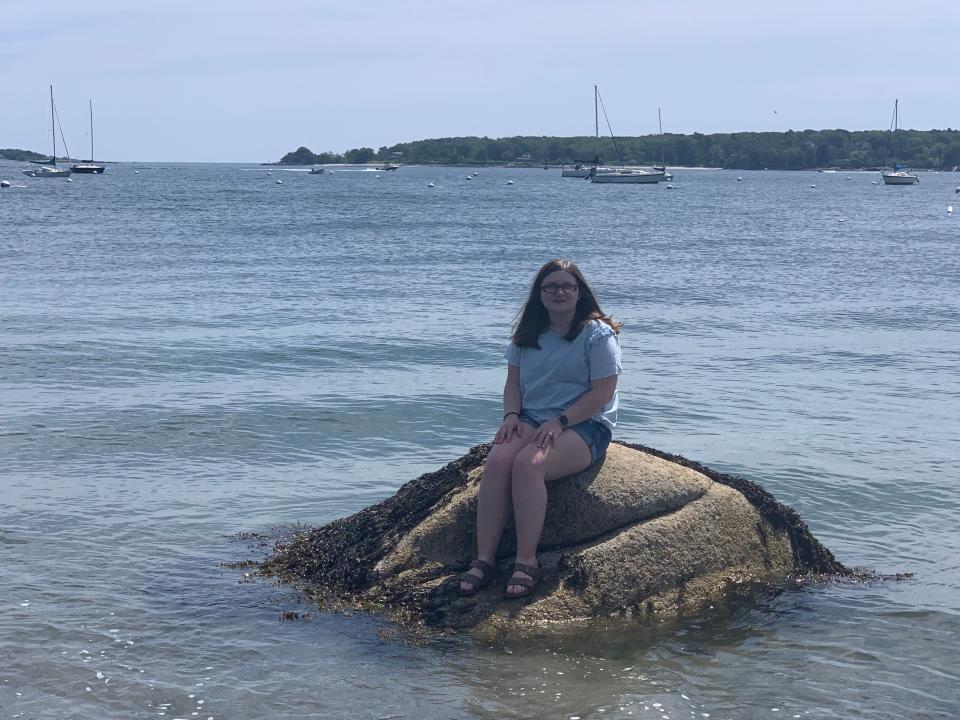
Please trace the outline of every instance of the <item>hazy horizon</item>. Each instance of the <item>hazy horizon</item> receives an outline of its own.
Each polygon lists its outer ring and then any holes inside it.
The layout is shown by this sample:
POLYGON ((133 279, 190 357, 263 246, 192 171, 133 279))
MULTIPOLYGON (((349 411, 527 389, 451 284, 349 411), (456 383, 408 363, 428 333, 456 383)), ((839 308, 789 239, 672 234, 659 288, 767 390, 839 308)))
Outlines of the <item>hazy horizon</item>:
MULTIPOLYGON (((220 164, 235 164, 256 165, 275 164, 284 156, 299 149, 300 145, 291 147, 274 160, 269 161, 253 160, 192 160, 161 158, 138 158, 124 159, 104 158, 97 153, 99 162, 115 164, 128 163, 220 164)), ((839 130, 850 132, 874 131, 881 130, 885 131, 889 128, 862 128, 858 129, 842 128, 804 128, 779 131, 737 130, 729 131, 730 134, 745 133, 775 132, 780 133, 791 131, 798 133, 807 131, 816 132, 839 130)), ((444 138, 418 138, 414 140, 400 140, 396 143, 408 143, 463 138, 480 138, 486 136, 448 136, 444 138)), ((594 136, 548 136, 538 135, 516 136, 488 136, 490 140, 505 139, 512 137, 554 137, 558 138, 589 137, 594 136)), ((921 131, 944 131, 957 132, 960 128, 900 128, 921 131)), ((0 148, 7 149, 33 151, 40 155, 50 155, 42 150, 31 148, 15 148, 0 143, 0 148)), ((369 144, 360 144, 352 148, 334 149, 326 149, 341 155, 349 150, 361 147, 371 147, 375 150, 379 149, 369 144)), ((334 164, 357 165, 382 163, 382 160, 371 160, 370 163, 320 163, 329 165, 334 164)), ((488 163, 460 163, 464 164, 487 164, 494 165, 503 164, 507 161, 492 161, 488 163)), ((58 139, 57 158, 65 158, 58 139)), ((322 152, 315 148, 304 146, 316 154, 322 152)), ((82 159, 75 153, 71 157, 72 161, 82 159)), ((691 166, 692 170, 706 166, 691 166)), ((707 136, 715 133, 700 133, 707 136)), ((626 137, 618 135, 618 140, 626 137)), ((433 164, 431 163, 413 163, 417 164, 433 164)))
POLYGON ((93 98, 96 158, 123 162, 272 162, 303 145, 316 153, 448 137, 585 136, 593 134, 593 85, 598 83, 615 135, 633 136, 657 133, 657 108, 662 108, 665 133, 770 132, 812 129, 884 130, 889 126, 895 97, 900 99, 900 128, 928 130, 960 127, 960 96, 944 48, 953 47, 960 12, 955 7, 919 0, 904 12, 903 4, 884 0, 859 8, 818 0, 796 8, 749 1, 725 8, 700 0, 678 7, 608 0, 586 5, 567 1, 469 5, 420 0, 399 4, 372 2, 359 7, 296 0, 269 6, 249 2, 196 4, 181 0, 145 10, 112 0, 78 6, 60 1, 38 6, 8 5, 0 38, 4 109, 0 122, 0 147, 50 152, 49 85, 54 85, 59 116, 72 157, 89 156, 88 99, 93 98))

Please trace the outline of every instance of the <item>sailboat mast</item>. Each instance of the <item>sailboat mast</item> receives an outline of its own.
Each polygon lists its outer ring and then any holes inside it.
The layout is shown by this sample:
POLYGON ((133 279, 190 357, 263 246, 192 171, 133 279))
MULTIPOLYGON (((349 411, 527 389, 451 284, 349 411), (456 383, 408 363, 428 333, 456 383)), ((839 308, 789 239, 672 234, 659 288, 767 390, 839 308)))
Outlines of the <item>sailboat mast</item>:
POLYGON ((665 168, 665 155, 663 138, 662 125, 661 109, 658 107, 658 120, 659 130, 661 142, 661 165, 665 168))
POLYGON ((598 140, 599 138, 598 109, 598 90, 597 85, 594 86, 595 114, 595 136, 598 140))
POLYGON ((890 150, 893 155, 893 161, 894 169, 897 169, 898 162, 896 141, 897 141, 896 133, 898 126, 898 99, 895 99, 894 111, 891 126, 891 133, 890 150))
POLYGON ((52 84, 50 87, 51 120, 51 125, 53 140, 53 150, 52 163, 56 165, 56 126, 54 116, 54 105, 52 84))
POLYGON ((599 166, 599 133, 598 110, 598 87, 595 83, 594 88, 595 114, 595 136, 596 140, 595 149, 595 156, 594 165, 599 166))
POLYGON ((93 125, 92 104, 92 99, 89 100, 90 118, 90 140, 91 142, 90 161, 93 162, 94 156, 93 125))

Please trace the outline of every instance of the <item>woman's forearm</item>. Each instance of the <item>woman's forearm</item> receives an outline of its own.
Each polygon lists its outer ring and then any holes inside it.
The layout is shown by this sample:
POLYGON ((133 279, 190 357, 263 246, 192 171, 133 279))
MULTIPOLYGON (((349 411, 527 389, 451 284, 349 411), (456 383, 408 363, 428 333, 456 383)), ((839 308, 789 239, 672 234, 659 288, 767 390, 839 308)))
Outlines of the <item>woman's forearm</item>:
POLYGON ((504 414, 511 413, 520 413, 522 409, 522 398, 520 385, 517 383, 508 382, 504 385, 503 398, 503 406, 504 414))
POLYGON ((569 425, 574 425, 591 418, 609 402, 616 388, 615 383, 610 386, 602 386, 592 388, 579 398, 563 412, 569 420, 569 425))

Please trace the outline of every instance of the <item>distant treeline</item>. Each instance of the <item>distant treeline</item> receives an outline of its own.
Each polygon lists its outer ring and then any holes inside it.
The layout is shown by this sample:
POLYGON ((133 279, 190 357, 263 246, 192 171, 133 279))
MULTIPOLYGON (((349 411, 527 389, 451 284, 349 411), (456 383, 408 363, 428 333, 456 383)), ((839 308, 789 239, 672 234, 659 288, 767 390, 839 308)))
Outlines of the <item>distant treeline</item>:
POLYGON ((950 170, 960 164, 960 130, 898 130, 893 137, 889 131, 850 131, 837 129, 776 132, 755 132, 681 135, 673 134, 615 138, 573 137, 511 137, 507 138, 465 137, 422 140, 374 149, 364 147, 349 150, 342 154, 331 152, 315 154, 304 146, 282 157, 280 164, 300 165, 381 161, 421 164, 502 164, 506 163, 561 164, 592 161, 597 154, 604 164, 649 165, 663 163, 669 166, 693 166, 738 169, 772 169, 795 170, 821 168, 861 169, 891 166, 896 161, 918 169, 950 170))
POLYGON ((50 154, 44 155, 26 150, 5 148, 0 150, 0 159, 4 159, 21 162, 30 161, 41 161, 50 159, 50 154))

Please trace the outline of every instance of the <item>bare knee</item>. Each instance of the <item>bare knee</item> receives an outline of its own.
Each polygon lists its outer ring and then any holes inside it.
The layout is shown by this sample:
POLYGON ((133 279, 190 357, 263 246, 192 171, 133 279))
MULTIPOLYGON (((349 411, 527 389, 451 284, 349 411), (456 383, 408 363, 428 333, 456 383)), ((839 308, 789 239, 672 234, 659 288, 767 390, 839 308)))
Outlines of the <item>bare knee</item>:
POLYGON ((513 460, 511 468, 511 475, 516 482, 544 481, 545 469, 543 465, 545 459, 543 453, 533 447, 529 447, 517 455, 513 460))
POLYGON ((485 463, 482 477, 482 481, 487 483, 494 482, 498 483, 505 482, 509 482, 512 470, 514 459, 513 455, 505 452, 498 452, 496 447, 491 451, 485 463))

